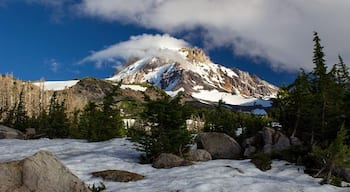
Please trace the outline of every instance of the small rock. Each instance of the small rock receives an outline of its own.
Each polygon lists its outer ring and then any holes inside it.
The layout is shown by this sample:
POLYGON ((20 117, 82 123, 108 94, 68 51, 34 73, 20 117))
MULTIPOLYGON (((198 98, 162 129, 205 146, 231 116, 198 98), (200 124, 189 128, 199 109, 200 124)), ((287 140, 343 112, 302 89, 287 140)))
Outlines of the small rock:
POLYGON ((192 163, 189 161, 184 160, 184 159, 173 154, 167 153, 163 153, 155 159, 152 165, 155 168, 171 168, 181 166, 191 165, 192 163))
POLYGON ((211 155, 208 151, 201 149, 196 149, 198 150, 193 150, 189 151, 186 155, 186 159, 190 161, 207 161, 212 160, 212 156, 211 155))
POLYGON ((127 171, 121 170, 105 170, 103 171, 93 172, 92 175, 97 177, 101 177, 105 180, 108 180, 118 182, 125 182, 136 181, 144 179, 144 176, 139 174, 127 171))

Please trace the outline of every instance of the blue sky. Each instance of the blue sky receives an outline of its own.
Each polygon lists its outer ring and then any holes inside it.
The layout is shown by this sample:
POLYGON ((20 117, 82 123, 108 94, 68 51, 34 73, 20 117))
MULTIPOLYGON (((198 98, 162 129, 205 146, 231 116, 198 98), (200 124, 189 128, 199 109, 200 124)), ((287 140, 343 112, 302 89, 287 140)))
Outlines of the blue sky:
MULTIPOLYGON (((41 78, 48 80, 63 80, 88 76, 102 78, 110 76, 114 71, 114 67, 123 60, 110 62, 112 58, 104 57, 102 62, 85 59, 114 45, 118 46, 123 42, 132 41, 131 36, 166 34, 179 40, 185 41, 192 46, 201 47, 206 51, 214 62, 230 67, 235 67, 249 72, 277 85, 291 82, 299 68, 312 69, 312 32, 315 30, 319 32, 324 43, 328 64, 336 63, 336 55, 341 54, 346 63, 350 44, 349 38, 345 35, 350 33, 350 29, 343 22, 344 18, 348 13, 347 9, 342 9, 349 1, 338 0, 340 5, 328 4, 321 0, 316 5, 297 0, 291 1, 271 0, 262 4, 255 0, 245 2, 233 0, 220 0, 216 1, 204 0, 177 1, 159 0, 130 0, 126 1, 118 0, 0 0, 0 73, 13 73, 15 77, 25 80, 37 80, 41 78), (333 12, 332 16, 325 16, 324 11, 333 12), (335 32, 338 30, 345 31, 340 34, 335 32)), ((121 53, 112 53, 116 55, 121 53)))

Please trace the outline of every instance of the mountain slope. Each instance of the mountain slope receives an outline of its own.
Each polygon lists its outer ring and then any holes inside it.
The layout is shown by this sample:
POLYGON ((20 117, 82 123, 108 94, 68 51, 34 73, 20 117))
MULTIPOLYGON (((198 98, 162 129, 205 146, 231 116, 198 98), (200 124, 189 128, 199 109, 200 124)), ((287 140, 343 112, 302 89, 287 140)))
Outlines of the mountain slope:
MULTIPOLYGON (((235 101, 234 97, 246 99, 257 98, 264 98, 273 97, 276 93, 278 88, 254 75, 248 73, 234 68, 228 68, 212 62, 204 53, 201 49, 183 48, 177 51, 172 51, 172 54, 168 54, 163 57, 155 57, 135 58, 131 59, 115 72, 113 76, 108 80, 121 81, 126 84, 141 83, 150 83, 167 91, 177 92, 178 91, 184 91, 185 94, 195 98, 207 101, 217 101, 223 97, 232 97, 235 101), (211 93, 212 97, 203 99, 203 95, 208 97, 211 93)), ((238 106, 243 102, 237 102, 238 106)), ((230 104, 236 104, 234 101, 230 104)))

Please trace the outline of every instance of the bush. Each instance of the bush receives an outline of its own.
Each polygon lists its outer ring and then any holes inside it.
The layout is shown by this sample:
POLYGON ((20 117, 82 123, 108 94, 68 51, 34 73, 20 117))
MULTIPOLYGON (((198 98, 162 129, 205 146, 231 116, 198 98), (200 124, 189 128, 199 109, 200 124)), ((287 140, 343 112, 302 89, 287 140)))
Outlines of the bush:
POLYGON ((261 152, 257 152, 259 153, 256 153, 253 157, 251 161, 256 167, 262 171, 266 171, 271 169, 271 162, 272 164, 271 158, 270 156, 261 152))

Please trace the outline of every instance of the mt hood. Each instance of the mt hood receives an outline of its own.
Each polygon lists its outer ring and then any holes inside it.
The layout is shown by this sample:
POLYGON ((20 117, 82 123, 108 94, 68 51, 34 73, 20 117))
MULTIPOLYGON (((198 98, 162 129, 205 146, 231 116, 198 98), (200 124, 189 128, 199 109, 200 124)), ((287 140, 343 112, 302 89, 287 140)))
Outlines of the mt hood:
POLYGON ((141 58, 131 58, 123 65, 116 70, 114 74, 109 80, 116 81, 122 81, 123 84, 129 84, 150 83, 166 91, 166 92, 175 94, 182 90, 186 95, 198 100, 216 102, 221 99, 229 104, 238 105, 243 104, 238 101, 236 102, 230 100, 245 99, 260 99, 273 97, 276 95, 278 88, 254 75, 251 75, 247 72, 242 71, 235 68, 228 68, 218 64, 213 63, 210 59, 201 49, 193 48, 182 48, 178 50, 164 50, 162 54, 141 58))

